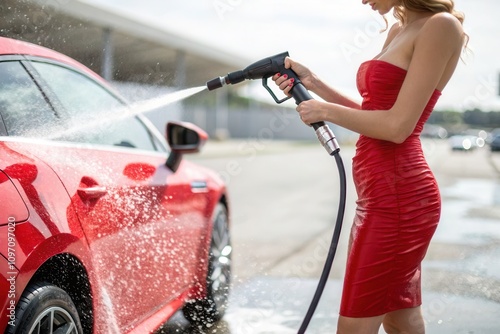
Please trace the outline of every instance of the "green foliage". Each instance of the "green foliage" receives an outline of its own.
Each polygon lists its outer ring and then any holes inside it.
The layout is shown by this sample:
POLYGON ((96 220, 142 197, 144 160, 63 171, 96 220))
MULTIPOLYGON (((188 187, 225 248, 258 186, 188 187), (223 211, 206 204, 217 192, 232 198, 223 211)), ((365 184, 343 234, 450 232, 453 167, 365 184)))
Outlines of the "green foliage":
POLYGON ((479 128, 489 130, 496 128, 500 128, 500 112, 496 111, 490 111, 486 112, 476 109, 472 110, 469 110, 462 112, 447 110, 440 111, 436 110, 432 113, 428 121, 429 124, 441 125, 447 129, 472 128, 479 128))

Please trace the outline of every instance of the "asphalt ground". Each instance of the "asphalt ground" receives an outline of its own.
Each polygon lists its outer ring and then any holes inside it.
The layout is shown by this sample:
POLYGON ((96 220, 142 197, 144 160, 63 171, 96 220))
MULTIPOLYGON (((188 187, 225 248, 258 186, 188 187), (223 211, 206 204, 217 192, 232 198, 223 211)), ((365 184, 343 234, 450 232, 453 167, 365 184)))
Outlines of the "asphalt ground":
MULTIPOLYGON (((232 239, 234 248, 233 261, 233 284, 228 311, 222 322, 205 331, 190 327, 179 313, 160 332, 167 333, 296 333, 313 295, 330 242, 338 204, 338 176, 334 161, 318 143, 277 141, 242 140, 210 141, 201 154, 185 157, 217 171, 227 182, 231 199, 232 239)), ((439 182, 443 204, 441 221, 423 264, 423 308, 427 333, 451 334, 456 333, 500 333, 500 154, 493 154, 486 148, 470 152, 452 152, 446 140, 423 139, 423 146, 427 159, 439 182)), ((352 145, 342 144, 341 153, 347 172, 348 195, 343 230, 328 284, 307 333, 335 333, 346 254, 347 239, 354 212, 356 195, 351 180, 351 160, 355 150, 352 145)))

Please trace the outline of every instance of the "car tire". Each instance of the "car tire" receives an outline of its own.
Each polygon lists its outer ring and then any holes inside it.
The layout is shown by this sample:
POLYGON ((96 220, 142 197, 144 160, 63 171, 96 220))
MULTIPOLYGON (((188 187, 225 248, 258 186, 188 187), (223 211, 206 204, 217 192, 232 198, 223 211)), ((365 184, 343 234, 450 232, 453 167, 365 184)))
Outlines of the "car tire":
POLYGON ((231 255, 232 251, 229 228, 227 210, 225 206, 219 203, 214 211, 212 235, 209 253, 209 258, 207 280, 207 294, 206 298, 200 299, 189 300, 182 310, 185 318, 192 324, 206 328, 221 320, 225 313, 228 305, 231 279, 231 255))
POLYGON ((78 312, 69 295, 63 290, 55 286, 48 283, 37 283, 29 286, 22 295, 16 309, 16 315, 15 326, 8 326, 4 334, 26 334, 39 333, 50 334, 57 333, 82 334, 83 332, 78 312))

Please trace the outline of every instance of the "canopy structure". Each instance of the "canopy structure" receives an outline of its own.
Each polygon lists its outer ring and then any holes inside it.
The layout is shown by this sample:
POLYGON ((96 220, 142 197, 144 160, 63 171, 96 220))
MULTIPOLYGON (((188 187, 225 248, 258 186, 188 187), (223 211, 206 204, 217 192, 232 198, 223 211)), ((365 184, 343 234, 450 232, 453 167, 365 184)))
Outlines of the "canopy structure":
POLYGON ((77 0, 3 0, 0 9, 2 20, 0 20, 0 35, 30 42, 57 50, 81 62, 109 80, 132 82, 179 87, 199 86, 214 77, 245 66, 249 62, 226 52, 167 30, 150 22, 145 22, 108 9, 77 0))
MULTIPOLYGON (((1 0, 0 5, 0 36, 18 39, 50 48, 72 57, 113 83, 128 100, 132 101, 144 99, 185 88, 202 86, 211 79, 245 67, 256 60, 231 54, 202 41, 192 39, 178 31, 171 31, 162 26, 101 5, 97 6, 84 0, 1 0)), ((270 139, 309 139, 315 136, 309 128, 304 126, 297 117, 286 116, 289 112, 286 107, 276 106, 272 103, 264 105, 252 99, 247 107, 228 106, 228 94, 233 87, 229 86, 209 94, 215 100, 208 103, 203 99, 196 107, 185 108, 180 103, 148 113, 147 117, 163 132, 166 119, 179 119, 193 122, 205 129, 210 136, 218 138, 235 137, 243 138, 254 137, 270 139), (278 129, 273 128, 278 120, 284 124, 278 129)))

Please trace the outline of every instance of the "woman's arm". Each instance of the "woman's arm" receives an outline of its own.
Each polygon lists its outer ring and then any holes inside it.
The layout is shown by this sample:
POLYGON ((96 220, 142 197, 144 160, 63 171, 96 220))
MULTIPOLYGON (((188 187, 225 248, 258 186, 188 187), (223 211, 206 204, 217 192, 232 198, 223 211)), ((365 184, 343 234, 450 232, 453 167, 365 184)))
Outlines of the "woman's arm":
POLYGON ((327 102, 338 104, 347 107, 359 109, 361 107, 359 103, 348 97, 342 94, 327 84, 323 81, 318 78, 311 90, 313 92, 323 99, 327 102))
MULTIPOLYGON (((312 73, 307 67, 289 58, 285 58, 285 67, 293 69, 301 79, 305 87, 316 94, 325 101, 328 102, 338 104, 347 107, 359 109, 361 108, 360 104, 353 99, 344 95, 319 78, 316 74, 312 73)), ((383 51, 390 43, 400 30, 399 24, 395 23, 390 29, 382 50, 383 51)), ((278 84, 285 94, 289 95, 290 90, 288 78, 283 79, 276 75, 272 79, 278 84), (282 83, 286 81, 283 85, 282 83)))
POLYGON ((361 110, 357 108, 342 106, 342 105, 312 100, 301 103, 297 108, 302 120, 307 124, 323 121, 328 121, 369 137, 401 143, 412 133, 424 109, 434 91, 441 82, 445 70, 450 70, 450 61, 454 61, 451 68, 454 69, 462 48, 463 40, 463 33, 461 25, 453 16, 446 14, 436 14, 421 29, 419 35, 415 41, 413 54, 407 74, 396 101, 392 108, 388 110, 361 110))
MULTIPOLYGON (((295 61, 288 57, 285 60, 285 68, 291 68, 299 77, 307 90, 310 90, 326 101, 332 103, 354 108, 360 108, 359 103, 348 97, 343 95, 327 84, 316 75, 313 73, 306 67, 300 63, 295 61)), ((284 93, 288 96, 290 96, 290 92, 292 85, 289 78, 276 73, 272 78, 284 93)))

